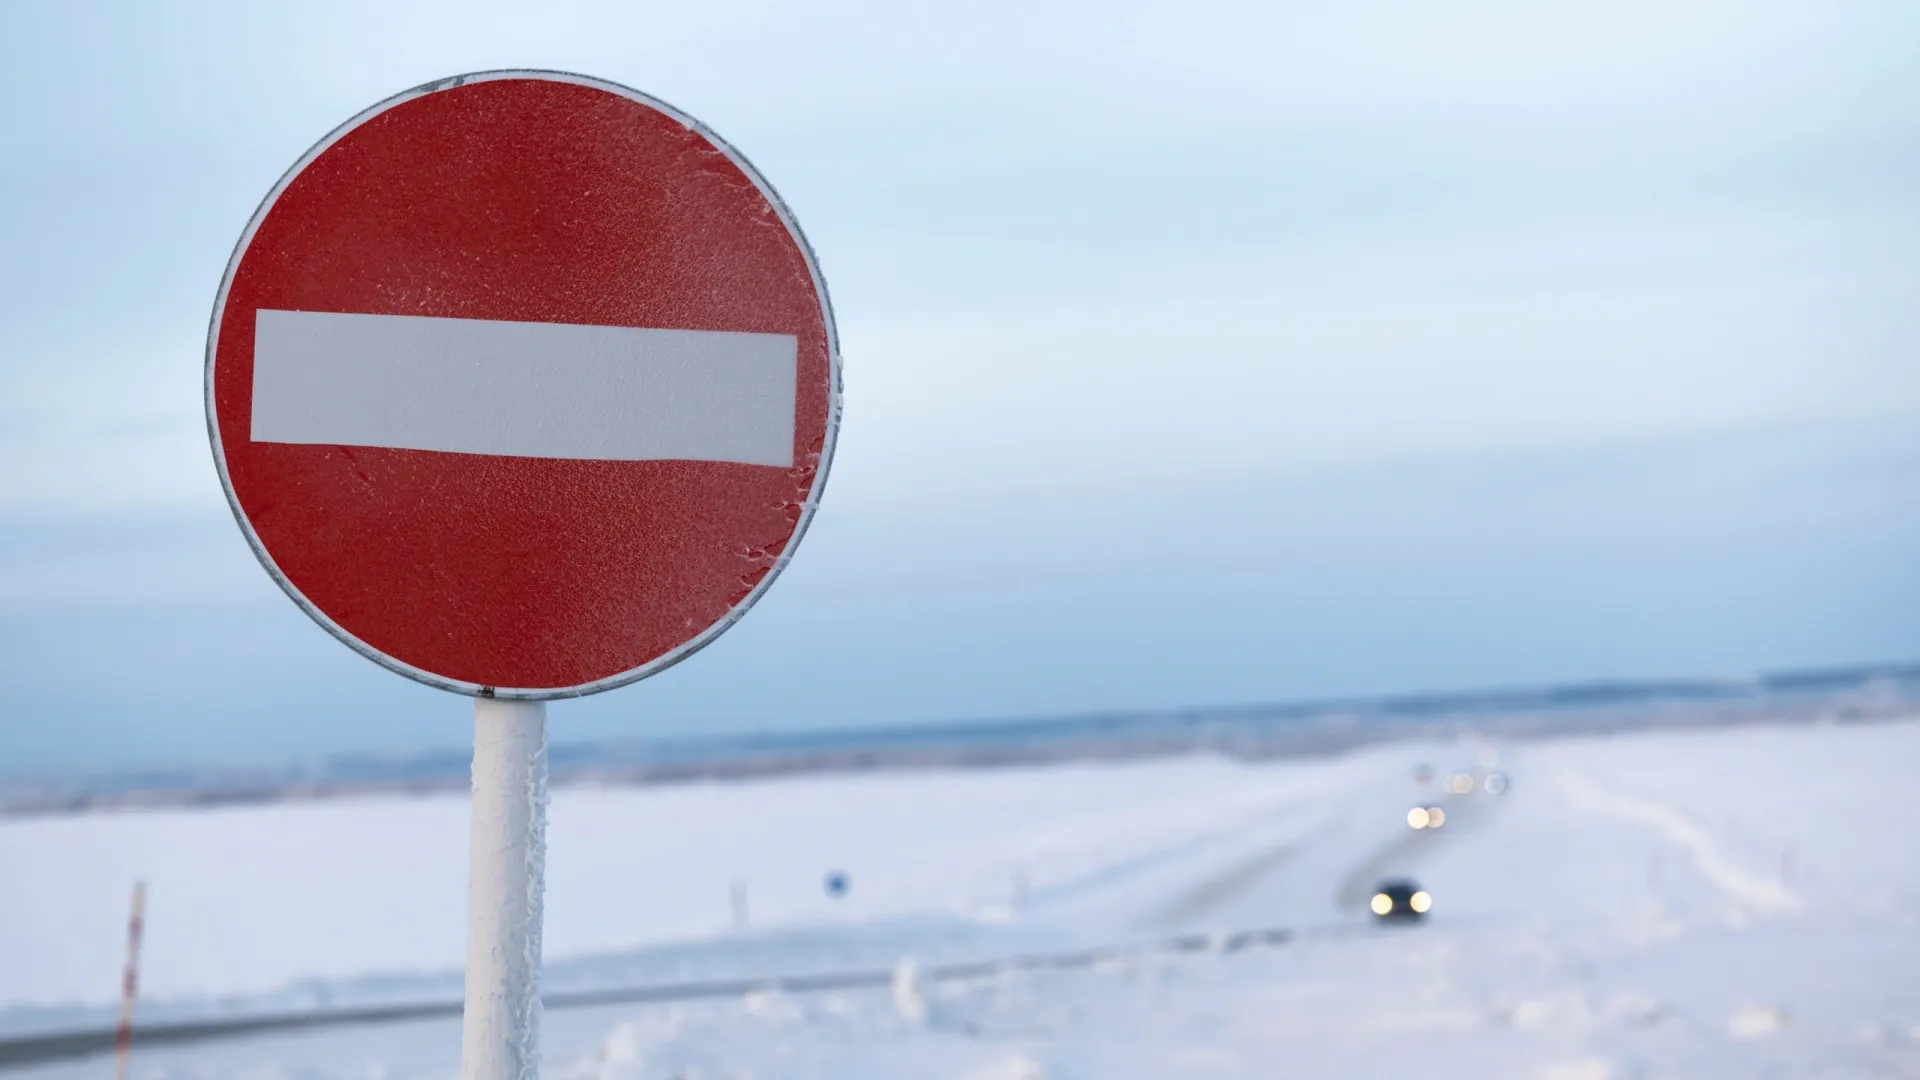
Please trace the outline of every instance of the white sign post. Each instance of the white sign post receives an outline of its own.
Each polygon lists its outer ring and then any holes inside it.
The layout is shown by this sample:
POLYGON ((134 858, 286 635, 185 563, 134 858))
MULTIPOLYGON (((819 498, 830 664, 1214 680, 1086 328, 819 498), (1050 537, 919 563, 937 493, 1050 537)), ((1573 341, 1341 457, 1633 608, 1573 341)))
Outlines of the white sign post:
POLYGON ((530 1080, 538 1074, 540 1003, 538 988, 542 938, 548 761, 546 703, 476 698, 462 1068, 464 1080, 530 1080))
POLYGON ((463 1066, 465 1080, 528 1080, 537 1075, 548 758, 545 702, 619 687, 685 659, 738 620, 784 568, 819 503, 840 422, 840 360, 831 309, 815 258, 785 204, 744 157, 699 122, 650 96, 601 80, 557 72, 499 70, 437 81, 378 103, 324 137, 274 186, 245 229, 222 281, 208 338, 205 395, 213 456, 237 523, 268 573, 318 624, 360 654, 411 679, 476 698, 463 1066))

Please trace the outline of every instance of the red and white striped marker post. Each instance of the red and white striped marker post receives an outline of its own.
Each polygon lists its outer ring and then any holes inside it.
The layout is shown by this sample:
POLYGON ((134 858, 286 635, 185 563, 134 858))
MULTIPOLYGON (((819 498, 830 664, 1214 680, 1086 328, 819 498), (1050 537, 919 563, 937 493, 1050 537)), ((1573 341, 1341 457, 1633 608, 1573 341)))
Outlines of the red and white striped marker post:
POLYGON ((244 230, 221 285, 209 334, 205 388, 210 445, 236 521, 269 575, 324 629, 369 659, 420 682, 476 697, 464 1073, 467 1080, 526 1080, 537 1073, 547 751, 546 702, 632 683, 688 657, 738 620, 784 568, 813 514, 828 473, 840 416, 840 356, 823 278, 796 221, 764 178, 732 147, 691 117, 649 96, 600 80, 556 72, 504 71, 460 76, 408 90, 354 117, 311 148, 274 187, 244 230))
POLYGON ((132 1022, 137 995, 139 958, 143 932, 145 897, 145 883, 137 879, 133 887, 127 935, 127 946, 120 1009, 115 1038, 115 1080, 126 1080, 130 1063, 130 1053, 133 1031, 132 1022))

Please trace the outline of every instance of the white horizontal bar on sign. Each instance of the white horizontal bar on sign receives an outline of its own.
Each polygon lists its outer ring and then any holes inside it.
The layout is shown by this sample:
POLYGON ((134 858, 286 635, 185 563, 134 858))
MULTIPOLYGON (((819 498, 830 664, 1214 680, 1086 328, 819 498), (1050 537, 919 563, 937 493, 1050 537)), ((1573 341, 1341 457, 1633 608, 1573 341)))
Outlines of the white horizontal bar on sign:
POLYGON ((521 457, 610 460, 699 460, 790 467, 793 461, 797 339, 792 335, 270 310, 257 311, 250 437, 256 442, 363 446, 521 457))

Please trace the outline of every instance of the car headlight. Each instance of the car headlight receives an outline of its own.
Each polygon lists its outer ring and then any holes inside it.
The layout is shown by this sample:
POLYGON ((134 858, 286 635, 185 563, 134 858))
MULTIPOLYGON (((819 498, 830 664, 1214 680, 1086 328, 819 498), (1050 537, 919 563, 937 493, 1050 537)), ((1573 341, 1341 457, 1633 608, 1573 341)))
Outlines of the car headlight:
POLYGON ((1426 828, 1430 824, 1432 812, 1428 808, 1416 807, 1409 810, 1406 816, 1407 824, 1412 828, 1417 830, 1426 828))
POLYGON ((1446 819, 1445 811, 1438 807, 1434 807, 1426 809, 1426 828, 1439 828, 1443 826, 1446 819))
POLYGON ((1416 891, 1410 898, 1409 905, 1414 913, 1425 914, 1431 907, 1431 897, 1424 891, 1416 891))
POLYGON ((1375 893, 1370 902, 1370 907, 1374 914, 1382 916, 1387 915, 1393 909, 1393 900, 1384 893, 1375 893))

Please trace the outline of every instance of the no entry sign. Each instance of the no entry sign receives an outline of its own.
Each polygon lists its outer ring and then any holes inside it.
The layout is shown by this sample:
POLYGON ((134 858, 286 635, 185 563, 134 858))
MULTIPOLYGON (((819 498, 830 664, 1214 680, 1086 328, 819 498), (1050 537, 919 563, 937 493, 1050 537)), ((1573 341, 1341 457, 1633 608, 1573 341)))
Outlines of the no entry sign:
POLYGON ((240 526, 269 574, 323 627, 374 661, 437 687, 476 695, 462 1070, 463 1080, 535 1080, 537 1069, 547 757, 545 699, 594 692, 637 679, 688 655, 726 628, 770 585, 805 529, 827 475, 839 416, 839 355, 823 280, 796 223, 762 176, 715 134, 663 103, 612 83, 562 73, 518 71, 461 76, 404 92, 349 120, 303 156, 268 194, 243 233, 219 289, 208 340, 205 388, 210 438, 222 483, 240 526))
POLYGON ((271 575, 318 623, 369 658, 430 685, 482 696, 539 699, 594 692, 637 679, 685 657, 731 624, 770 584, 804 531, 828 472, 839 414, 839 355, 824 282, 797 224, 768 184, 739 153, 694 120, 643 94, 594 79, 547 72, 494 72, 449 80, 400 94, 351 119, 308 152, 269 193, 240 239, 221 286, 209 334, 205 391, 214 458, 240 526, 271 575))

